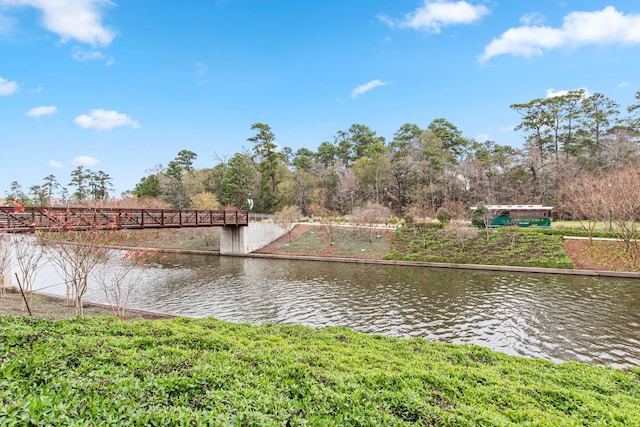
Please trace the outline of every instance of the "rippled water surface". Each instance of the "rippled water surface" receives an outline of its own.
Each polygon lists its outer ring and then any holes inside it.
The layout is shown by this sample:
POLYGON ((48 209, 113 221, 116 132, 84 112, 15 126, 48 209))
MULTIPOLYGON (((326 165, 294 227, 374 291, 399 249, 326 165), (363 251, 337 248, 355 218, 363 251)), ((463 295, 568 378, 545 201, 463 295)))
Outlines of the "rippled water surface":
MULTIPOLYGON (((575 361, 618 366, 640 366, 640 282, 635 280, 440 269, 227 257, 183 255, 169 255, 160 266, 149 269, 136 286, 129 305, 143 308, 199 317, 210 316, 229 321, 259 323, 296 323, 315 327, 340 325, 364 332, 400 337, 419 337, 446 342, 479 344, 506 353, 555 361, 575 361)), ((94 285, 87 294, 86 299, 105 300, 100 290, 94 285)), ((58 287, 55 292, 64 292, 64 288, 58 287)))

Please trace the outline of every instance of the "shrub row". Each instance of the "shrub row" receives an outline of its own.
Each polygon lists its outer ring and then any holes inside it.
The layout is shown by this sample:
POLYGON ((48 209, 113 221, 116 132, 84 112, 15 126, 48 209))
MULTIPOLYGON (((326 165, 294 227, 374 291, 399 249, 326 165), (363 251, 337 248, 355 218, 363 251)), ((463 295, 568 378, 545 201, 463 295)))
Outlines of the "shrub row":
MULTIPOLYGON (((527 227, 518 229, 521 231, 527 233, 538 233, 547 235, 560 236, 583 237, 589 237, 589 233, 585 230, 581 228, 568 227, 566 228, 559 228, 550 227, 552 228, 536 227, 527 227)), ((594 230, 591 237, 598 238, 618 238, 619 234, 605 230, 594 230)))

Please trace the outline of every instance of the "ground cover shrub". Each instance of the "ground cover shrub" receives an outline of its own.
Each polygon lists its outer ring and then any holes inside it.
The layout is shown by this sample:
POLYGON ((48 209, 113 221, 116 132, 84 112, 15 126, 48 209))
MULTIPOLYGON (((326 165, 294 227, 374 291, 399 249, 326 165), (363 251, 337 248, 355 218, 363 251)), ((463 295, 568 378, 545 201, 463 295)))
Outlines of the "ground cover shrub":
POLYGON ((358 333, 339 327, 314 329, 292 325, 249 325, 224 322, 213 319, 183 319, 125 322, 113 317, 74 319, 54 322, 27 318, 0 317, 0 425, 101 426, 129 425, 224 426, 249 425, 272 426, 294 425, 361 426, 475 426, 638 425, 640 421, 640 369, 619 370, 576 363, 557 364, 538 360, 513 357, 476 346, 435 343, 419 338, 401 339, 358 333))
POLYGON ((450 223, 452 219, 452 214, 445 208, 442 207, 437 210, 436 217, 436 219, 441 223, 445 224, 445 225, 450 223))
POLYGON ((524 232, 515 228, 505 228, 490 230, 480 238, 478 232, 464 232, 460 229, 429 226, 430 227, 403 227, 395 232, 391 248, 385 259, 396 260, 470 264, 503 265, 552 268, 574 268, 562 244, 562 237, 542 233, 524 232))
MULTIPOLYGON (((543 227, 527 227, 518 229, 524 233, 537 233, 547 235, 558 236, 581 237, 589 238, 589 233, 582 228, 570 227, 547 228, 543 227)), ((616 233, 606 230, 596 230, 592 232, 592 238, 616 238, 620 237, 616 233)))

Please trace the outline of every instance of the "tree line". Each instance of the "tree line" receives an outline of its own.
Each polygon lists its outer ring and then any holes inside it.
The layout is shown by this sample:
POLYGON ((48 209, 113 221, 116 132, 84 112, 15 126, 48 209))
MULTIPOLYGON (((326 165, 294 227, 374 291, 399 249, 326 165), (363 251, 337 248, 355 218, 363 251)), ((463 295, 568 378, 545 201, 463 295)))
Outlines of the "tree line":
MULTIPOLYGON (((368 205, 388 208, 395 216, 434 217, 442 207, 456 216, 469 216, 468 207, 479 202, 490 204, 522 204, 539 203, 555 206, 560 216, 574 216, 579 213, 567 190, 586 177, 604 176, 607 172, 638 163, 640 135, 640 90, 635 95, 636 103, 625 108, 603 94, 578 89, 556 96, 510 105, 522 117, 515 129, 524 137, 522 149, 467 137, 452 123, 444 118, 437 118, 424 127, 411 123, 402 124, 389 142, 365 124, 354 124, 346 130, 339 130, 331 141, 322 141, 316 149, 279 147, 274 133, 267 123, 251 124, 250 148, 226 158, 218 158, 211 168, 195 169, 193 165, 198 154, 186 149, 179 151, 175 159, 148 172, 128 195, 138 199, 179 208, 215 209, 229 207, 272 213, 294 205, 306 216, 328 211, 342 216, 368 205)), ((70 202, 109 198, 110 176, 103 172, 95 173, 79 167, 72 173, 70 202)), ((18 193, 13 182, 10 196, 27 204, 43 204, 57 190, 54 177, 48 176, 43 185, 30 187, 30 195, 18 193)))
POLYGON ((26 192, 20 183, 16 181, 11 182, 9 191, 5 193, 6 199, 10 201, 17 201, 26 206, 47 206, 52 203, 52 199, 57 198, 62 199, 62 204, 81 203, 88 200, 106 200, 113 197, 113 179, 109 174, 103 171, 99 171, 95 172, 81 165, 76 167, 71 173, 71 177, 68 186, 62 185, 53 173, 43 178, 42 183, 31 185, 26 192), (70 193, 69 186, 75 190, 70 193))

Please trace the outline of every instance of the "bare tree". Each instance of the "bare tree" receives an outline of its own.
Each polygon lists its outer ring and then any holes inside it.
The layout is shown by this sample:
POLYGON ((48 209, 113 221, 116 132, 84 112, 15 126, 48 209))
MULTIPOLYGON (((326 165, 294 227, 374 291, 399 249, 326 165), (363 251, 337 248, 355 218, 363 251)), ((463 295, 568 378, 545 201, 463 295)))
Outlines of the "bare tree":
POLYGON ((0 298, 5 299, 6 297, 6 286, 10 283, 11 279, 10 274, 11 268, 11 256, 9 239, 8 235, 0 234, 0 298))
POLYGON ((380 224, 387 224, 391 215, 390 209, 384 206, 377 204, 368 204, 368 205, 355 208, 350 216, 350 220, 357 228, 360 232, 364 232, 368 236, 369 243, 373 243, 374 239, 373 238, 377 233, 377 229, 380 224))
POLYGON ((20 275, 19 279, 24 292, 28 293, 32 291, 34 281, 37 274, 43 266, 42 261, 44 254, 41 243, 41 237, 28 234, 11 234, 10 239, 11 251, 13 252, 20 275))
POLYGON ((569 204, 591 237, 597 221, 608 222, 611 231, 615 232, 624 243, 625 249, 633 266, 637 265, 640 252, 639 242, 640 234, 640 196, 637 191, 640 186, 640 170, 636 164, 623 168, 615 169, 600 175, 585 175, 569 184, 565 190, 569 204))
POLYGON ((145 268, 154 263, 156 260, 164 258, 164 256, 158 257, 158 250, 140 249, 126 251, 124 255, 118 250, 109 250, 106 255, 106 260, 103 268, 97 270, 95 276, 103 292, 115 315, 119 317, 124 317, 128 301, 145 268))
POLYGON ((336 227, 338 226, 337 222, 338 216, 336 212, 322 207, 317 205, 311 205, 310 210, 311 214, 322 224, 322 228, 325 233, 329 239, 330 246, 334 244, 336 227))
POLYGON ((468 243, 472 242, 478 238, 479 232, 477 228, 471 227, 468 226, 467 222, 459 221, 452 221, 444 227, 437 235, 447 239, 452 239, 457 243, 460 253, 464 253, 465 248, 468 243))
POLYGON ((300 209, 296 206, 285 206, 281 211, 276 213, 274 218, 274 222, 276 222, 283 231, 287 233, 290 243, 292 240, 292 232, 296 224, 302 215, 300 209))
POLYGON ((354 207, 359 194, 360 189, 358 184, 358 180, 353 169, 349 168, 337 170, 338 181, 335 194, 335 200, 339 209, 342 214, 346 213, 354 207))
POLYGON ((625 249, 630 258, 632 266, 636 267, 638 263, 640 230, 639 217, 640 219, 640 196, 637 189, 640 188, 640 171, 637 165, 633 165, 622 169, 616 169, 604 175, 603 179, 606 183, 607 188, 606 199, 610 207, 611 214, 610 219, 615 225, 616 232, 625 245, 625 249))
POLYGON ((583 174, 575 179, 566 183, 563 190, 563 193, 568 209, 573 212, 574 219, 576 219, 580 222, 581 226, 587 232, 591 243, 598 222, 607 218, 611 219, 611 204, 606 202, 610 199, 607 194, 609 189, 602 178, 589 174, 583 174))
POLYGON ((492 212, 482 202, 477 205, 472 213, 472 225, 485 230, 486 234, 486 240, 489 241, 491 232, 491 225, 493 217, 492 212))
POLYGON ((114 241, 115 231, 111 230, 101 230, 88 228, 82 231, 69 231, 63 232, 54 239, 47 240, 46 246, 51 260, 60 268, 64 280, 67 285, 67 301, 73 300, 77 316, 83 316, 83 305, 82 300, 87 290, 90 276, 97 266, 109 260, 109 251, 107 246, 114 241))
POLYGON ((638 161, 640 157, 640 148, 637 141, 638 135, 627 129, 617 129, 607 134, 599 143, 598 150, 594 155, 593 161, 597 166, 606 170, 627 165, 638 161))

